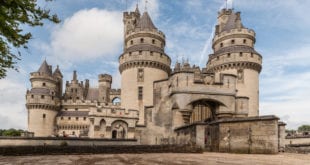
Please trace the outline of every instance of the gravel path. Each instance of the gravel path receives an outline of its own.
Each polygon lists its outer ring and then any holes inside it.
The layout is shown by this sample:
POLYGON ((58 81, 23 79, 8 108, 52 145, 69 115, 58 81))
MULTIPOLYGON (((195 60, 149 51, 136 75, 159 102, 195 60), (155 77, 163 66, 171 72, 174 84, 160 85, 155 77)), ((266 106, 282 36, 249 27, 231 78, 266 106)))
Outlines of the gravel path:
POLYGON ((151 154, 113 154, 91 155, 59 155, 37 156, 0 156, 0 165, 19 165, 17 164, 26 165, 57 165, 55 164, 64 165, 126 165, 130 164, 137 165, 207 165, 205 164, 212 165, 296 165, 310 165, 310 154, 293 154, 287 153, 275 155, 259 155, 237 154, 215 153, 209 153, 208 152, 201 154, 175 154, 171 153, 151 154))

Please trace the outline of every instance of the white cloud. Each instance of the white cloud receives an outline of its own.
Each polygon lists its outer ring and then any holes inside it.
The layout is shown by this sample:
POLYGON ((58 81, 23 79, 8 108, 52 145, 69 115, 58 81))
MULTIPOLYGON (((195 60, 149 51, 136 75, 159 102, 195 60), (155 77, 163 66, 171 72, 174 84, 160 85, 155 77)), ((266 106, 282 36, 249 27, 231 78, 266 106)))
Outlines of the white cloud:
POLYGON ((298 49, 288 50, 284 53, 276 55, 278 56, 265 55, 263 70, 261 78, 261 97, 262 99, 260 103, 261 114, 275 114, 278 116, 288 124, 287 127, 295 129, 302 124, 310 124, 309 117, 310 113, 309 109, 310 87, 309 85, 310 79, 309 65, 310 57, 308 53, 310 50, 309 45, 302 45, 298 49))
POLYGON ((121 48, 123 33, 122 16, 121 12, 113 11, 102 10, 95 8, 87 10, 81 10, 75 13, 72 17, 65 19, 64 23, 57 28, 55 30, 52 34, 52 38, 50 48, 50 54, 61 61, 62 60, 73 62, 82 62, 82 61, 95 59, 99 57, 103 57, 112 56, 117 54, 121 48))
POLYGON ((26 76, 25 72, 21 70, 18 74, 14 71, 10 71, 7 78, 0 80, 0 114, 0 128, 5 129, 11 128, 15 128, 26 129, 27 121, 27 113, 25 105, 25 97, 26 91, 25 82, 22 80, 25 80, 27 76, 26 76))

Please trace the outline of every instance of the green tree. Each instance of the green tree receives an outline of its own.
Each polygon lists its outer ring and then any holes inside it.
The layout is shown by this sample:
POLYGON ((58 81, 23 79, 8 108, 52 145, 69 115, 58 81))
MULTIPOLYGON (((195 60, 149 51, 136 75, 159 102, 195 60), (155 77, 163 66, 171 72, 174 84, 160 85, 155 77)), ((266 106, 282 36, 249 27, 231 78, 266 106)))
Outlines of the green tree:
POLYGON ((310 125, 303 125, 299 127, 298 126, 298 131, 301 132, 306 131, 310 131, 310 125))
MULTIPOLYGON (((28 41, 32 38, 32 34, 29 32, 24 32, 20 25, 24 25, 33 27, 38 26, 42 26, 44 19, 55 23, 59 23, 60 21, 56 15, 51 15, 49 10, 39 7, 36 0, 0 0, 0 79, 5 77, 8 69, 13 69, 17 70, 16 64, 18 60, 20 60, 21 53, 20 52, 20 48, 28 49, 27 45, 28 41), (16 47, 16 50, 11 50, 16 47)), ((45 0, 48 1, 53 1, 51 0, 45 0)))
POLYGON ((19 128, 19 130, 11 128, 12 129, 5 130, 2 132, 2 136, 21 136, 21 132, 23 132, 23 130, 20 130, 19 128))

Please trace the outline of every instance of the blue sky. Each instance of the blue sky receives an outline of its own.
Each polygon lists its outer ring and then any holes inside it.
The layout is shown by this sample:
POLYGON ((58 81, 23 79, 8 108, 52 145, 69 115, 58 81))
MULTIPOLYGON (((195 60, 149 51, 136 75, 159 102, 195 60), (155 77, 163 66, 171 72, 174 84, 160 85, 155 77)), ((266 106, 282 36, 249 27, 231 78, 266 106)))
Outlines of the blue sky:
MULTIPOLYGON (((45 0, 39 0, 40 6, 51 9, 51 13, 57 13, 62 22, 57 25, 46 22, 45 26, 35 28, 25 27, 25 31, 33 32, 33 38, 29 43, 29 50, 23 50, 22 60, 18 64, 20 72, 9 71, 7 78, 0 80, 0 128, 27 128, 27 112, 25 106, 25 91, 30 88, 29 73, 37 70, 44 59, 55 68, 58 64, 63 73, 65 81, 72 79, 72 70, 77 70, 79 80, 89 79, 92 86, 97 86, 97 75, 101 73, 108 73, 113 75, 113 84, 114 88, 120 88, 120 76, 118 72, 118 57, 122 51, 123 36, 122 13, 126 8, 126 0, 58 0, 46 3, 45 0)), ((260 115, 275 114, 288 124, 287 128, 296 128, 302 124, 310 124, 310 108, 308 108, 310 100, 310 88, 309 84, 310 78, 310 19, 305 16, 310 5, 310 1, 292 0, 281 1, 277 0, 228 0, 228 6, 233 7, 235 11, 241 11, 242 22, 246 27, 256 30, 256 41, 255 49, 263 55, 263 69, 260 76, 260 115)), ((218 11, 225 6, 225 0, 148 0, 147 9, 157 27, 166 34, 167 47, 166 52, 173 59, 172 66, 177 60, 189 59, 190 63, 204 67, 211 52, 210 43, 218 11)), ((128 9, 133 9, 138 1, 142 13, 145 7, 144 0, 128 0, 128 9)))

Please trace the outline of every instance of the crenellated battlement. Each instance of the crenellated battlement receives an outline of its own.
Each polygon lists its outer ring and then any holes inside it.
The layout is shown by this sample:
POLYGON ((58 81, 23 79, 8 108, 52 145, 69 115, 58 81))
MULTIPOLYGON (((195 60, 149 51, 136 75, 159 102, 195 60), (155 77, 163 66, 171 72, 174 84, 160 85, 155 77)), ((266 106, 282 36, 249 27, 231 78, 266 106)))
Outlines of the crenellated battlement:
POLYGON ((33 73, 30 73, 30 81, 37 80, 47 80, 54 83, 58 80, 57 79, 53 77, 46 73, 35 72, 31 72, 33 73))
POLYGON ((110 91, 110 95, 120 95, 121 93, 121 89, 111 89, 110 91))
POLYGON ((105 117, 125 118, 133 118, 138 119, 139 111, 137 110, 126 110, 123 108, 115 108, 98 106, 96 107, 91 107, 89 113, 89 117, 91 118, 96 116, 105 117))
POLYGON ((224 15, 231 15, 233 13, 233 9, 229 9, 223 8, 222 10, 218 12, 218 17, 220 17, 224 15))
POLYGON ((112 80, 112 76, 108 74, 101 74, 97 76, 99 77, 98 78, 99 82, 110 82, 111 84, 112 80))

